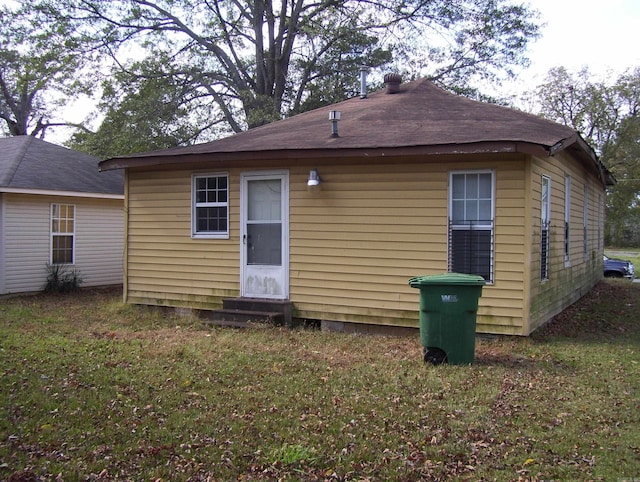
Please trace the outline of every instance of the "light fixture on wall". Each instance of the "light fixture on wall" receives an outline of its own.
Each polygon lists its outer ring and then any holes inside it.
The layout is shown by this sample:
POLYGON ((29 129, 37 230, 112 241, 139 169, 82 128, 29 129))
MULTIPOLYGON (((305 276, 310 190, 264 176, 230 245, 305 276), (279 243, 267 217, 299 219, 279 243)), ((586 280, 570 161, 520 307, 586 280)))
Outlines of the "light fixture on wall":
POLYGON ((340 121, 341 117, 341 113, 342 112, 333 110, 329 112, 329 119, 332 123, 332 132, 331 136, 334 137, 339 137, 338 130, 338 121, 340 121))
POLYGON ((312 187, 317 186, 320 184, 321 180, 319 175, 317 169, 311 169, 309 173, 308 181, 307 182, 307 186, 312 187))

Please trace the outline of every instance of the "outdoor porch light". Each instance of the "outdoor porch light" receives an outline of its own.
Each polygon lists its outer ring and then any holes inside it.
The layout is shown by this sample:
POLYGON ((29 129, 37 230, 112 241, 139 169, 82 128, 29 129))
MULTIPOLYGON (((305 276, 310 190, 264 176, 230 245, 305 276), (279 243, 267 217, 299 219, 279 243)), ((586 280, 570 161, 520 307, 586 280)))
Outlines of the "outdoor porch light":
POLYGON ((317 186, 319 185, 321 181, 317 169, 311 169, 309 175, 308 182, 307 180, 307 185, 310 187, 317 186))
POLYGON ((332 132, 331 136, 334 137, 339 137, 338 132, 338 121, 340 120, 341 116, 341 112, 339 111, 333 111, 333 110, 329 112, 329 120, 331 120, 332 124, 332 132))

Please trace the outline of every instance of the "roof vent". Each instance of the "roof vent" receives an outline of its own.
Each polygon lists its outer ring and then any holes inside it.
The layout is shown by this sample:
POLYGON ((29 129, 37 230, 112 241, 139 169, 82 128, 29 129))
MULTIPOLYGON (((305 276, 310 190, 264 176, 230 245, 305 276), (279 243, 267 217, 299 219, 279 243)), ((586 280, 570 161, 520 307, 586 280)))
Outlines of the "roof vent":
POLYGON ((359 70, 360 74, 360 95, 361 99, 363 99, 367 98, 367 75, 369 71, 370 70, 368 66, 364 65, 362 65, 359 70))
POLYGON ((399 92, 399 88, 402 81, 402 75, 395 73, 389 73, 384 76, 384 82, 386 85, 386 93, 393 94, 399 92))

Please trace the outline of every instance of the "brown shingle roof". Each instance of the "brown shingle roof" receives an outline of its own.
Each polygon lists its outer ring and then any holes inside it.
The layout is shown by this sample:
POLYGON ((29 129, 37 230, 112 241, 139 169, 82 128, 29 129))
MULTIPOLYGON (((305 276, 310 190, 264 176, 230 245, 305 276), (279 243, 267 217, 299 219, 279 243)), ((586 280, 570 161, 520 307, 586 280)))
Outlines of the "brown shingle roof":
POLYGON ((398 151, 409 153, 504 152, 538 149, 540 153, 552 154, 570 146, 588 163, 600 165, 594 153, 573 129, 527 113, 491 104, 479 102, 446 92, 424 79, 400 85, 398 93, 390 94, 384 90, 373 93, 363 99, 358 97, 311 111, 209 143, 114 158, 101 163, 101 169, 180 163, 193 159, 224 160, 323 157, 341 155, 389 155, 398 151), (332 137, 329 111, 341 111, 341 119, 338 125, 339 137, 332 137))

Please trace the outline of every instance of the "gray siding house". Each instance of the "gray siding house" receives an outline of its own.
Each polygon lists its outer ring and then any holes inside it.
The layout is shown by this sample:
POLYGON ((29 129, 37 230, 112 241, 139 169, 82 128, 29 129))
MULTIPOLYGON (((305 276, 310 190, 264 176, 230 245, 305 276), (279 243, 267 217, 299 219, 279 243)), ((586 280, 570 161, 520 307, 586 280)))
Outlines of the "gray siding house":
POLYGON ((83 286, 96 286, 122 283, 123 231, 123 177, 121 172, 102 173, 98 171, 98 158, 46 142, 30 136, 0 138, 0 295, 40 291, 46 283, 48 264, 64 264, 78 270, 83 280, 83 286))

